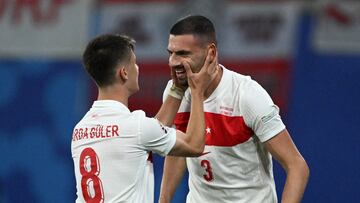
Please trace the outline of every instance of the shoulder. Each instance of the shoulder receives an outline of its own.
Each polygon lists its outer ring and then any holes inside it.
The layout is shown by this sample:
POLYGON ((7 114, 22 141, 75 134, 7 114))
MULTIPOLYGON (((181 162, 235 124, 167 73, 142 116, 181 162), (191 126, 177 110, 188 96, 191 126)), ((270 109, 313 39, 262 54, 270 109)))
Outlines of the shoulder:
POLYGON ((146 113, 142 110, 137 110, 133 111, 127 115, 125 120, 123 120, 124 123, 122 124, 125 124, 133 130, 137 130, 135 131, 139 132, 142 125, 145 121, 147 117, 146 118, 146 113))
POLYGON ((261 93, 261 96, 265 92, 264 88, 256 81, 252 79, 250 75, 244 75, 231 70, 227 69, 223 66, 223 76, 222 80, 224 80, 224 84, 226 84, 222 86, 222 92, 227 95, 231 95, 239 99, 240 100, 236 100, 241 103, 248 102, 252 102, 253 99, 256 99, 257 94, 261 93))
POLYGON ((155 118, 151 117, 147 117, 144 111, 140 110, 137 110, 132 112, 132 116, 136 117, 134 119, 138 121, 139 128, 142 134, 150 132, 151 133, 155 128, 155 130, 162 127, 161 123, 155 118))
POLYGON ((142 117, 146 117, 146 113, 142 110, 136 110, 132 112, 131 111, 131 116, 142 117))
POLYGON ((233 91, 239 93, 240 98, 241 97, 240 101, 244 100, 253 99, 259 94, 264 95, 262 94, 267 94, 265 90, 258 82, 253 79, 248 75, 244 75, 234 71, 228 69, 223 66, 222 66, 224 71, 223 74, 224 79, 228 85, 227 86, 233 91))
POLYGON ((146 113, 144 111, 140 110, 135 110, 137 111, 133 111, 132 114, 134 120, 137 120, 138 127, 139 129, 142 133, 147 132, 147 129, 151 129, 158 125, 158 121, 156 119, 151 117, 147 117, 146 113))
POLYGON ((170 89, 173 83, 174 82, 170 79, 167 83, 167 84, 165 88, 165 90, 166 90, 170 89))
POLYGON ((230 70, 225 67, 221 65, 221 66, 223 69, 223 78, 226 82, 226 83, 236 87, 241 87, 241 88, 246 90, 246 87, 251 86, 253 82, 257 83, 248 75, 244 75, 239 73, 232 70, 230 70))
POLYGON ((269 102, 272 103, 270 95, 267 92, 259 83, 254 80, 250 79, 248 80, 242 84, 241 88, 242 96, 241 101, 247 103, 251 103, 256 102, 263 101, 267 103, 269 102))

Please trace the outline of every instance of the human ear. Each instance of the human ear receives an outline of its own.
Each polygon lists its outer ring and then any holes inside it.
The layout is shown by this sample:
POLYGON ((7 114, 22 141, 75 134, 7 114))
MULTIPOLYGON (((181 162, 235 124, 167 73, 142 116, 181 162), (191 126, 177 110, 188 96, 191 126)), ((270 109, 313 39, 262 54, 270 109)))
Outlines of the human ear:
POLYGON ((126 69, 125 66, 121 66, 118 70, 118 74, 119 76, 124 82, 128 80, 128 74, 126 69))
POLYGON ((213 43, 212 42, 209 46, 208 53, 209 51, 210 58, 211 63, 213 60, 216 60, 217 50, 216 45, 213 43))

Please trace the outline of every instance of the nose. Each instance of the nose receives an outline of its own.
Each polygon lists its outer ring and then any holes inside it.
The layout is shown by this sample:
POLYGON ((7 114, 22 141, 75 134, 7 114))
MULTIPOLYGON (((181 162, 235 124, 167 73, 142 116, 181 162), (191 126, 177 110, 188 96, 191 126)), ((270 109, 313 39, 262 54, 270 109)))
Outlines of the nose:
POLYGON ((177 56, 173 53, 169 55, 169 66, 172 67, 181 65, 180 57, 177 56))

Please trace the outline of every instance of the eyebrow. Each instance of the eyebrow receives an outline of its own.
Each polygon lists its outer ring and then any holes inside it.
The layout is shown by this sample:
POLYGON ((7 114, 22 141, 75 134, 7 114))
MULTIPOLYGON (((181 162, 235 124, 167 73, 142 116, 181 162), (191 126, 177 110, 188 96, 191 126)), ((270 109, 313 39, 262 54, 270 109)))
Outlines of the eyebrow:
POLYGON ((168 49, 167 48, 168 53, 171 53, 169 54, 174 53, 177 55, 186 55, 191 54, 191 51, 182 50, 176 51, 174 52, 168 49))

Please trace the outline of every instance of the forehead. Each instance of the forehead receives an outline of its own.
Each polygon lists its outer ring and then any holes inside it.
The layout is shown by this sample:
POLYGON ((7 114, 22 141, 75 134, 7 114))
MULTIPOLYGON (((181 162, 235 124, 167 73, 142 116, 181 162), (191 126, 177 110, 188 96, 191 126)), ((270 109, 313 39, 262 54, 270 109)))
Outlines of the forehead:
POLYGON ((200 48, 199 38, 198 40, 194 35, 188 34, 184 34, 186 35, 171 35, 169 36, 168 49, 172 51, 184 50, 188 50, 196 48, 200 48))

